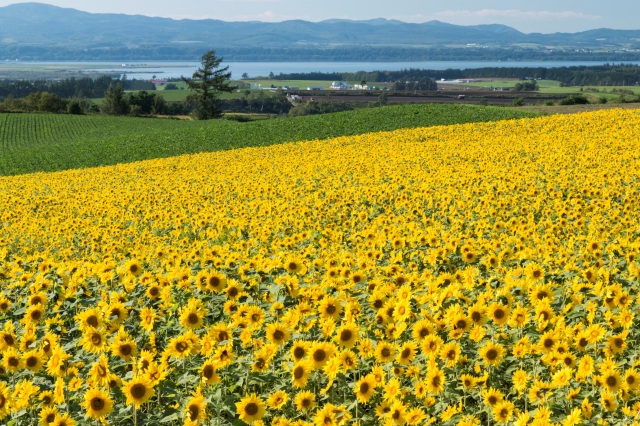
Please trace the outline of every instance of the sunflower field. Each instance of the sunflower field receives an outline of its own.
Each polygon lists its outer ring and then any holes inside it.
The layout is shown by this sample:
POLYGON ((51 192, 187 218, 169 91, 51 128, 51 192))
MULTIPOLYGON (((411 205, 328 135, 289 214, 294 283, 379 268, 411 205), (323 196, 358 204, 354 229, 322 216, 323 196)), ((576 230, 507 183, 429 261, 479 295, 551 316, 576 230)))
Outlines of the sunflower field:
POLYGON ((98 168, 0 178, 0 421, 9 425, 315 425, 515 425, 640 424, 640 302, 636 299, 640 288, 640 110, 609 110, 594 113, 411 129, 177 157, 98 168))

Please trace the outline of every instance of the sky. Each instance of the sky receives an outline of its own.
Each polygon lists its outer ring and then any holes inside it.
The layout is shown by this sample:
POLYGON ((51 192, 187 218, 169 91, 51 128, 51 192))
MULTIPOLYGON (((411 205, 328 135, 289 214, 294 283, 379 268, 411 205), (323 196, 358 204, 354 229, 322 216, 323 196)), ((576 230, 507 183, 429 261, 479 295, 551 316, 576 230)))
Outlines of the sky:
MULTIPOLYGON (((585 0, 491 0, 487 1, 471 0, 450 0, 437 2, 424 0, 368 0, 364 1, 342 0, 207 0, 177 2, 173 0, 111 0, 107 2, 80 0, 44 0, 39 2, 96 13, 112 13, 137 14, 178 19, 217 19, 227 21, 257 21, 276 22, 294 19, 317 21, 334 18, 360 20, 378 18, 396 19, 406 22, 419 23, 434 20, 461 25, 494 24, 505 24, 526 33, 576 32, 599 28, 628 29, 640 29, 640 0, 597 1, 585 0)), ((0 0, 0 7, 21 2, 0 0)))

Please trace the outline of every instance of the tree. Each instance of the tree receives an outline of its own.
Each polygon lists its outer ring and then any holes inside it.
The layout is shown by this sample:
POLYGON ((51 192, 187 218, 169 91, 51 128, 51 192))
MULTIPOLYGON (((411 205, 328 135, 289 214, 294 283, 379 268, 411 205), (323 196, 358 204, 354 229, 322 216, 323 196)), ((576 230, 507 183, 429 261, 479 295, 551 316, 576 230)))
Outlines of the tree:
POLYGON ((183 81, 187 84, 189 89, 194 93, 188 97, 196 104, 193 114, 195 118, 203 120, 205 119, 218 118, 222 115, 222 111, 220 107, 219 94, 222 92, 231 92, 236 88, 229 85, 229 80, 232 72, 228 72, 228 66, 219 68, 223 58, 217 58, 215 54, 215 50, 211 50, 202 55, 201 62, 201 66, 193 75, 191 79, 182 77, 183 81))
POLYGON ((130 109, 130 105, 124 95, 124 91, 120 83, 116 84, 117 85, 110 84, 104 96, 104 99, 100 107, 101 112, 108 115, 125 115, 129 113, 130 109))

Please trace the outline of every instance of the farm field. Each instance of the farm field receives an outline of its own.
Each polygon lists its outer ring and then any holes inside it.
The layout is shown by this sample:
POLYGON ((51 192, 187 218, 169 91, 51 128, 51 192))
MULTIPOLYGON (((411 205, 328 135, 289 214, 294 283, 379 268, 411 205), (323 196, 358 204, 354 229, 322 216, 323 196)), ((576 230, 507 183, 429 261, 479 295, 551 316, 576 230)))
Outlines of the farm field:
POLYGON ((482 121, 491 121, 537 115, 539 113, 500 108, 476 106, 412 105, 364 109, 335 114, 266 120, 244 123, 222 120, 202 122, 119 117, 34 114, 0 114, 0 175, 10 175, 113 164, 192 153, 223 150, 251 146, 261 146, 290 141, 327 138, 344 135, 353 135, 370 131, 482 121))
POLYGON ((4 325, 0 333, 0 421, 12 425, 33 425, 50 420, 76 424, 193 425, 357 425, 636 424, 640 406, 639 313, 640 267, 639 173, 640 110, 612 109, 598 112, 405 129, 157 159, 105 167, 0 178, 0 319, 4 325))

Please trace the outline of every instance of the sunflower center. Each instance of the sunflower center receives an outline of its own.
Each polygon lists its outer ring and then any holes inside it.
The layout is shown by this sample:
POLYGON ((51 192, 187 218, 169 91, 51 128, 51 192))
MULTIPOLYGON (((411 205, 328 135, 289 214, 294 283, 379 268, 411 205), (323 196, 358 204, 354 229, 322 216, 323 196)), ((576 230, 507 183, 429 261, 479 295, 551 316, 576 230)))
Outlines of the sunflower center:
POLYGON ((487 351, 486 356, 488 360, 492 361, 498 358, 498 353, 496 349, 492 348, 487 351))
POLYGON ((305 356, 305 352, 304 348, 298 346, 294 349, 293 354, 296 359, 300 359, 304 357, 305 356))
POLYGON ((494 318, 495 318, 499 320, 505 317, 505 311, 501 309, 496 309, 493 314, 494 318))
POLYGON ((12 335, 8 334, 4 334, 3 338, 5 342, 8 346, 13 346, 15 342, 15 341, 12 335))
POLYGON ((346 342, 350 341, 353 336, 353 335, 352 331, 347 329, 348 330, 342 330, 341 334, 340 335, 340 339, 342 342, 346 342))
POLYGON ((334 314, 336 311, 337 310, 335 306, 330 304, 326 308, 326 313, 330 315, 334 314))
POLYGON ((132 396, 136 399, 141 399, 146 395, 147 389, 145 385, 141 383, 137 383, 132 386, 130 391, 132 396))
POLYGON ((188 407, 189 414, 190 420, 193 421, 197 420, 200 410, 198 406, 194 404, 193 404, 188 407))
POLYGON ((185 342, 178 342, 175 347, 178 352, 181 353, 187 350, 188 348, 188 344, 185 342))
POLYGON ((406 359, 408 359, 411 355, 412 352, 410 348, 405 348, 401 353, 401 358, 406 359))
POLYGON ((18 367, 19 365, 19 359, 15 357, 9 357, 8 360, 8 365, 11 367, 18 367))
POLYGON ((214 369, 212 365, 206 365, 204 368, 202 373, 204 377, 208 380, 212 378, 214 373, 214 369))
POLYGON ((360 384, 359 390, 361 394, 365 394, 369 391, 370 387, 370 385, 366 382, 364 382, 360 384))
POLYGON ((35 310, 31 312, 30 316, 32 320, 37 321, 41 318, 42 314, 43 313, 39 310, 35 310))
POLYGON ((91 339, 92 344, 97 345, 101 344, 102 340, 101 335, 98 333, 92 333, 90 341, 91 339))
POLYGON ((456 322, 456 328, 461 329, 465 329, 467 326, 466 320, 462 319, 461 319, 456 322))
POLYGON ((294 369, 294 378, 297 379, 301 379, 304 375, 304 367, 299 366, 294 369))
POLYGON ((249 415, 249 416, 253 416, 257 414, 259 410, 258 404, 251 402, 245 406, 245 413, 249 415))
POLYGON ((617 379, 613 376, 608 376, 606 379, 606 381, 607 385, 611 387, 615 387, 617 384, 617 379))
POLYGON ((313 355, 313 359, 317 362, 321 362, 325 360, 326 356, 326 352, 322 349, 317 349, 319 350, 314 351, 313 355))
POLYGON ((98 411, 102 410, 105 406, 105 402, 103 398, 99 397, 95 397, 91 399, 90 404, 91 408, 94 410, 98 411))
POLYGON ((198 323, 199 321, 199 316, 195 313, 190 313, 187 318, 187 321, 188 323, 193 325, 198 323))
POLYGON ((130 344, 126 343, 120 346, 120 353, 123 355, 127 356, 131 354, 132 352, 132 348, 130 344))
POLYGON ((86 323, 89 325, 95 328, 99 327, 98 326, 98 318, 94 315, 90 315, 88 318, 87 316, 86 323))
POLYGON ((284 333, 280 330, 275 330, 275 332, 273 334, 274 339, 276 340, 280 340, 284 339, 284 333))
POLYGON ((25 363, 28 368, 32 368, 36 366, 38 362, 38 358, 34 356, 31 356, 27 358, 25 363))

